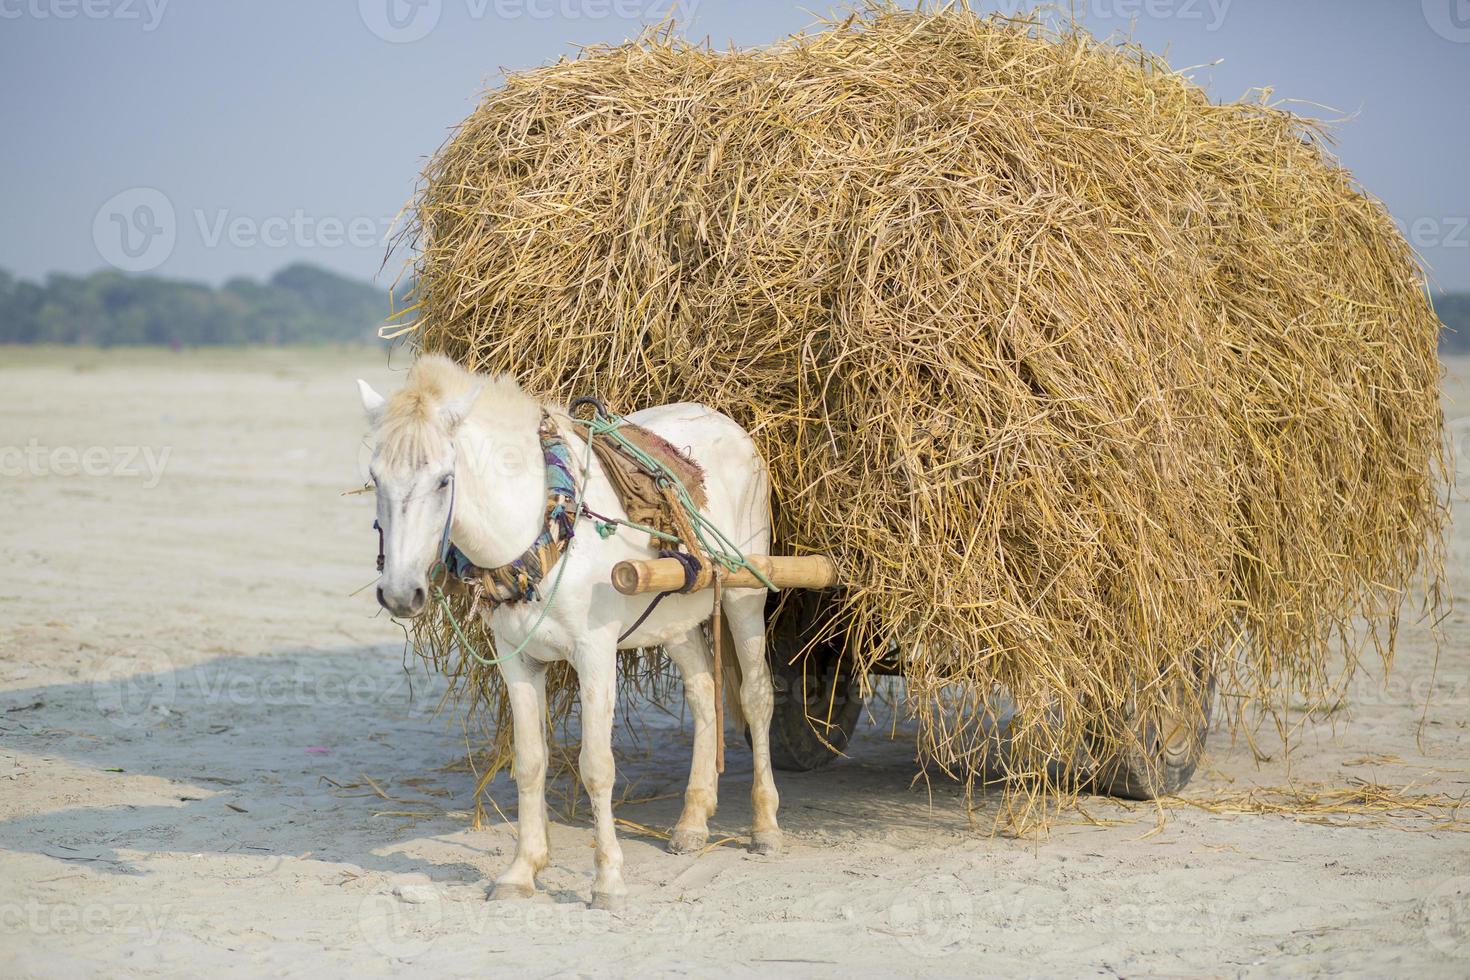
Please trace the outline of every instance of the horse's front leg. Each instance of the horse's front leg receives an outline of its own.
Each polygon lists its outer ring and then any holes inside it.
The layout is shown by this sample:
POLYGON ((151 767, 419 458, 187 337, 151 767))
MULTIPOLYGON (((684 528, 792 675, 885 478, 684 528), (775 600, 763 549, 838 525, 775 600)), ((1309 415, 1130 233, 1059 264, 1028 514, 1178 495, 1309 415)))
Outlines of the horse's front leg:
POLYGON ((615 832, 611 801, 615 777, 615 767, 611 744, 616 694, 616 652, 614 643, 594 642, 579 645, 576 662, 580 692, 582 742, 579 761, 582 779, 593 807, 596 838, 596 874, 592 891, 592 908, 619 911, 624 905, 627 890, 622 875, 623 856, 615 832))
POLYGON ((548 756, 544 716, 546 668, 542 663, 528 660, 522 655, 502 661, 499 667, 505 682, 512 711, 514 763, 514 776, 518 791, 517 849, 511 867, 498 879, 490 897, 492 901, 528 898, 535 892, 535 877, 549 862, 548 827, 545 799, 545 782, 548 756))

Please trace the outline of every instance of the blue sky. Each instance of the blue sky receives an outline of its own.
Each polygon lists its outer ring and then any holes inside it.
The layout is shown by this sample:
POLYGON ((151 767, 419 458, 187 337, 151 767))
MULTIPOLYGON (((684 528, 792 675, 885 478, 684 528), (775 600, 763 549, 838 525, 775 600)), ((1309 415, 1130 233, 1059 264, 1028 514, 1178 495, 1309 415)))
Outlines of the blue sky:
MULTIPOLYGON (((740 45, 765 43, 810 24, 827 4, 756 0, 0 0, 0 175, 0 266, 27 277, 116 266, 214 282, 236 275, 265 276, 291 261, 308 260, 362 279, 376 275, 383 259, 382 232, 411 194, 420 165, 501 71, 539 65, 583 44, 621 41, 674 6, 691 36, 740 45), (174 234, 142 237, 167 225, 174 234)), ((1076 0, 1078 14, 1098 34, 1124 29, 1179 67, 1209 65, 1194 73, 1216 99, 1235 99, 1252 87, 1272 87, 1277 97, 1324 105, 1353 116, 1338 129, 1339 155, 1371 191, 1385 200, 1445 288, 1470 289, 1470 0, 1076 0)), ((1018 0, 975 1, 976 9, 1030 9, 1018 0)))

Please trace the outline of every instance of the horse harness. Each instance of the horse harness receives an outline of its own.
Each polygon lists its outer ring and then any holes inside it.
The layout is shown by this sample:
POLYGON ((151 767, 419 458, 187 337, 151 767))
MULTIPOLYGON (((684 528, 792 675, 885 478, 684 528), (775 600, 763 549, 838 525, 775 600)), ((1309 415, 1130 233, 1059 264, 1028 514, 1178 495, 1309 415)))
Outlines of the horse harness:
MULTIPOLYGON (((519 556, 507 564, 488 568, 476 566, 454 545, 448 544, 444 564, 451 577, 469 586, 493 606, 540 599, 539 587, 547 571, 555 565, 574 536, 578 494, 572 471, 571 449, 561 436, 549 415, 543 412, 539 428, 539 436, 546 476, 547 498, 541 531, 531 545, 519 556)), ((446 532, 452 519, 452 510, 446 522, 446 532)))
MULTIPOLYGON (((475 607, 482 601, 493 607, 543 599, 541 584, 575 537, 576 517, 585 515, 612 534, 620 524, 653 528, 687 550, 662 549, 659 556, 678 558, 685 569, 685 582, 677 592, 691 592, 711 585, 712 565, 691 552, 698 539, 672 486, 642 466, 621 444, 610 439, 592 439, 592 448, 617 495, 628 520, 611 519, 588 509, 576 487, 572 450, 549 414, 543 412, 538 432, 546 474, 547 498, 541 531, 528 549, 509 563, 494 567, 477 566, 447 539, 453 516, 453 490, 439 557, 452 581, 469 590, 475 607)), ((703 470, 693 459, 654 432, 625 420, 619 425, 618 432, 677 476, 699 510, 707 505, 703 470)), ((641 616, 619 637, 619 642, 637 630, 669 592, 657 594, 641 616)), ((383 561, 380 530, 379 562, 383 561)))
MULTIPOLYGON (((652 431, 625 420, 618 423, 618 434, 665 469, 665 474, 653 473, 617 440, 587 437, 627 516, 626 522, 591 512, 579 493, 573 473, 571 450, 549 414, 543 411, 538 431, 546 475, 547 499, 541 532, 524 553, 505 565, 487 568, 474 565, 449 539, 454 511, 454 480, 436 567, 443 566, 449 582, 471 592, 470 620, 482 601, 494 607, 542 599, 540 584, 572 543, 579 515, 596 521, 600 533, 611 534, 621 523, 658 532, 656 537, 673 545, 660 550, 660 557, 679 559, 685 573, 681 588, 657 593, 641 615, 617 638, 621 643, 644 623, 666 596, 713 588, 711 628, 717 740, 716 771, 724 772, 724 730, 722 624, 723 576, 714 563, 694 552, 700 540, 668 474, 680 483, 697 511, 707 507, 704 470, 691 457, 652 431)), ((379 538, 377 569, 382 572, 385 562, 382 526, 374 522, 379 538)), ((583 398, 573 403, 571 411, 588 402, 604 418, 609 414, 598 400, 583 398)))

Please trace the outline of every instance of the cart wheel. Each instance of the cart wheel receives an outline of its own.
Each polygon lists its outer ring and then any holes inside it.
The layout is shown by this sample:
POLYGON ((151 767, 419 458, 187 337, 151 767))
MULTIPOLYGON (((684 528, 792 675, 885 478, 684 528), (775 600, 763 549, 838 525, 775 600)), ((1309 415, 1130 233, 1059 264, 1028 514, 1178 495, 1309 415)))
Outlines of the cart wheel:
POLYGON ((1187 785, 1204 753, 1216 686, 1214 673, 1207 657, 1201 656, 1191 690, 1180 690, 1164 705, 1140 716, 1134 708, 1126 723, 1134 739, 1113 757, 1102 760, 1091 780, 1092 788, 1101 793, 1129 800, 1149 800, 1178 793, 1187 785))
POLYGON ((775 702, 771 725, 771 754, 773 767, 786 771, 811 771, 829 763, 844 751, 858 723, 863 705, 859 678, 844 669, 840 640, 822 642, 801 656, 820 620, 824 604, 819 593, 790 599, 772 630, 768 657, 772 671, 775 702))

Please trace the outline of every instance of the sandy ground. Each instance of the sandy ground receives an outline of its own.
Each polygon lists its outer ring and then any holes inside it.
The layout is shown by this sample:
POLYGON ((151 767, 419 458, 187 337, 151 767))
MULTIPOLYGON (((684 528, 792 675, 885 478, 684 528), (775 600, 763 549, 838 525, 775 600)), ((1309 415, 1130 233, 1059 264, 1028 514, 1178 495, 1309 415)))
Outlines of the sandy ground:
MULTIPOLYGON (((405 658, 401 634, 359 589, 372 581, 371 499, 338 494, 358 480, 362 429, 352 378, 392 387, 399 375, 383 359, 358 352, 187 354, 0 351, 0 771, 0 976, 133 975, 603 975, 680 973, 802 976, 1350 973, 1470 975, 1470 837, 1429 816, 1324 821, 1179 808, 1160 830, 1151 811, 1088 801, 1101 826, 1069 817, 1043 843, 989 837, 970 828, 955 786, 916 787, 908 745, 869 733, 826 772, 779 776, 789 852, 776 860, 749 856, 738 839, 698 857, 667 856, 656 836, 624 828, 630 907, 621 917, 587 909, 593 860, 585 812, 553 822, 553 859, 537 901, 508 906, 484 901, 487 883, 509 862, 514 832, 497 818, 475 831, 463 736, 452 719, 433 714, 443 684, 405 658)), ((1360 679, 1347 708, 1305 730, 1290 761, 1266 741, 1267 762, 1222 731, 1188 795, 1205 800, 1259 785, 1346 788, 1359 779, 1456 797, 1470 792, 1470 622, 1458 611, 1448 618, 1438 672, 1426 626, 1407 627, 1391 682, 1360 679)), ((652 723, 623 750, 622 787, 621 819, 658 829, 673 822, 689 754, 688 728, 645 710, 652 723)), ((748 824, 749 757, 735 738, 714 834, 741 838, 748 824)), ((1457 502, 1450 577, 1459 594, 1470 594, 1470 509, 1457 502)), ((1451 383, 1449 417, 1470 415, 1470 388, 1451 383)), ((509 809, 514 787, 501 785, 494 796, 509 809)), ((1470 425, 1454 429, 1470 451, 1470 425)))

